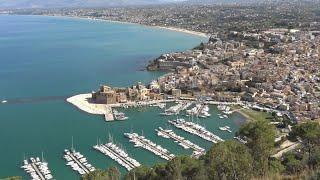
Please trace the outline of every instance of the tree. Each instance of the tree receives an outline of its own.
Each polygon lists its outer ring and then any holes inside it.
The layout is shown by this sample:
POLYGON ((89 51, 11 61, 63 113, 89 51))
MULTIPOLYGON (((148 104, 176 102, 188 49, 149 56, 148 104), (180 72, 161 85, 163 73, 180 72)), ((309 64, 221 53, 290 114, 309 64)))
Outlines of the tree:
POLYGON ((150 175, 150 168, 149 168, 145 166, 141 166, 139 167, 134 169, 127 173, 125 177, 125 180, 146 180, 148 175, 149 173, 150 175))
POLYGON ((312 156, 310 158, 308 163, 310 167, 314 168, 315 169, 319 169, 320 167, 320 147, 316 147, 312 154, 312 156))
POLYGON ((83 180, 119 180, 120 178, 120 174, 119 170, 115 167, 112 167, 105 170, 98 169, 83 176, 82 179, 83 180))
POLYGON ((268 173, 269 167, 269 158, 272 153, 274 149, 275 131, 275 127, 271 125, 266 121, 262 120, 258 121, 253 121, 246 124, 240 128, 239 134, 244 137, 246 138, 247 142, 246 144, 250 151, 254 160, 253 165, 256 175, 260 176, 264 176, 268 173))
POLYGON ((204 164, 204 160, 199 159, 201 160, 194 159, 188 156, 179 157, 180 161, 181 159, 182 169, 182 175, 185 179, 200 180, 205 180, 207 179, 207 175, 206 170, 204 164))
POLYGON ((177 157, 170 161, 165 164, 157 164, 151 168, 145 167, 147 166, 142 166, 133 170, 126 174, 125 179, 128 180, 164 180, 162 179, 171 180, 182 180, 186 179, 193 180, 204 180, 208 179, 206 175, 204 166, 203 161, 198 160, 192 158, 188 156, 180 156, 182 157, 177 157))
POLYGON ((281 161, 275 158, 273 158, 269 160, 269 170, 270 170, 269 172, 273 174, 281 174, 285 169, 285 168, 281 163, 281 161))
POLYGON ((285 165, 287 173, 292 174, 297 174, 301 172, 304 168, 304 166, 302 160, 297 157, 296 156, 294 153, 286 153, 285 155, 284 153, 283 160, 284 158, 283 163, 285 165))
MULTIPOLYGON (((300 138, 301 141, 308 154, 308 159, 309 163, 308 163, 310 167, 312 167, 314 163, 312 163, 313 158, 319 159, 313 155, 317 155, 318 157, 318 153, 314 153, 318 150, 319 150, 320 142, 320 126, 318 122, 306 122, 293 127, 293 129, 291 133, 290 132, 290 136, 297 138, 300 138)), ((318 164, 320 163, 315 163, 318 164)))
POLYGON ((12 176, 14 177, 9 177, 2 179, 5 180, 22 180, 22 177, 18 176, 12 176))
POLYGON ((167 179, 182 180, 182 170, 181 159, 179 158, 174 158, 174 159, 168 162, 166 166, 167 176, 166 180, 167 179))
POLYGON ((206 165, 208 168, 209 175, 209 179, 251 179, 253 171, 252 165, 253 161, 248 149, 246 146, 236 141, 230 140, 232 141, 227 141, 216 144, 212 147, 205 157, 206 161, 206 165))

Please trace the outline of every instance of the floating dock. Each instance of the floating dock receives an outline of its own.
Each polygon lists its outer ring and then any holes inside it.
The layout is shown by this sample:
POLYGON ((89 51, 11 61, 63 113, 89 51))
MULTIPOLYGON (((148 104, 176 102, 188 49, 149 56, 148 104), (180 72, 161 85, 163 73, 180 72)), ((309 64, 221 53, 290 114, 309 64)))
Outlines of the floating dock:
POLYGON ((95 167, 88 163, 86 158, 79 152, 74 151, 76 150, 71 150, 65 149, 64 152, 64 159, 66 159, 67 163, 66 165, 70 166, 73 170, 78 172, 81 175, 88 174, 96 169, 95 168, 95 167))
POLYGON ((45 161, 40 161, 40 158, 38 157, 34 158, 32 157, 31 156, 30 161, 26 160, 24 160, 24 165, 20 167, 23 169, 30 175, 32 180, 49 180, 53 179, 53 175, 52 177, 51 172, 48 168, 48 163, 44 162, 45 161))
POLYGON ((106 144, 98 144, 94 146, 94 150, 95 149, 114 160, 124 167, 129 171, 141 165, 139 162, 132 158, 128 156, 128 154, 123 150, 111 142, 110 142, 106 144))
POLYGON ((170 160, 174 158, 176 156, 172 154, 167 150, 168 149, 163 148, 159 145, 158 145, 147 139, 143 136, 139 136, 138 134, 134 133, 125 133, 124 135, 130 139, 130 143, 131 142, 135 144, 135 147, 141 147, 157 155, 166 160, 170 160))
POLYGON ((165 138, 172 139, 181 146, 186 149, 192 149, 193 151, 192 157, 198 158, 206 153, 206 150, 193 143, 188 140, 187 140, 182 137, 175 134, 172 130, 168 129, 166 130, 160 127, 157 130, 156 128, 157 134, 157 135, 165 138))
POLYGON ((218 136, 205 129, 204 127, 192 122, 185 121, 184 119, 176 119, 178 120, 167 121, 171 124, 178 128, 183 130, 187 132, 198 136, 201 137, 201 138, 211 142, 216 143, 224 141, 223 139, 222 139, 218 136))

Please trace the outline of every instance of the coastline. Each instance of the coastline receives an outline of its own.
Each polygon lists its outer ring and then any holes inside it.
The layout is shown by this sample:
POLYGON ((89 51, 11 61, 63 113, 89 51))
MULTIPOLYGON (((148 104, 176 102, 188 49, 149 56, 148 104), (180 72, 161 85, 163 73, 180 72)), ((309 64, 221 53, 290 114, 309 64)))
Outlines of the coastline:
POLYGON ((191 35, 205 38, 209 38, 210 37, 208 34, 200 32, 194 31, 189 30, 180 28, 173 27, 159 26, 146 25, 144 24, 136 23, 121 21, 112 20, 96 18, 92 18, 77 16, 71 16, 53 15, 32 15, 35 16, 41 16, 54 17, 71 18, 86 20, 96 21, 109 22, 123 24, 127 24, 138 25, 150 28, 162 29, 172 31, 178 32, 191 35))

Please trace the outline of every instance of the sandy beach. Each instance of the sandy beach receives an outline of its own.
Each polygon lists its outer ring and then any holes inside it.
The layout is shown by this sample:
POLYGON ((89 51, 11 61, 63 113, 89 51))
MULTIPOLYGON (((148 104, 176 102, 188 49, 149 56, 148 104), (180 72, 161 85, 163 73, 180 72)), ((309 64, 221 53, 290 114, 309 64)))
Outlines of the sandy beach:
POLYGON ((156 28, 168 30, 172 31, 179 32, 191 35, 198 36, 202 37, 209 38, 209 35, 205 33, 194 31, 189 30, 180 28, 173 27, 157 26, 146 25, 142 24, 129 22, 119 21, 105 19, 93 18, 84 17, 74 16, 70 16, 52 15, 43 15, 41 16, 58 17, 63 17, 74 18, 86 20, 99 21, 109 22, 123 24, 131 24, 145 26, 151 28, 156 28))
POLYGON ((104 115, 112 113, 112 108, 117 108, 127 106, 129 107, 146 106, 153 104, 162 103, 172 102, 176 100, 158 100, 142 102, 129 102, 125 103, 109 104, 100 104, 92 103, 91 100, 91 96, 91 93, 81 94, 73 96, 65 100, 79 109, 90 114, 100 115, 104 115))
POLYGON ((107 106, 103 104, 95 104, 90 102, 91 96, 91 94, 89 93, 87 94, 81 94, 73 96, 67 99, 66 101, 74 105, 75 106, 79 109, 83 111, 91 114, 102 115, 106 114, 107 106))
POLYGON ((150 26, 148 27, 153 27, 163 29, 169 30, 173 31, 180 32, 193 35, 204 37, 208 38, 210 36, 206 34, 201 32, 192 31, 184 29, 172 27, 155 26, 150 26))

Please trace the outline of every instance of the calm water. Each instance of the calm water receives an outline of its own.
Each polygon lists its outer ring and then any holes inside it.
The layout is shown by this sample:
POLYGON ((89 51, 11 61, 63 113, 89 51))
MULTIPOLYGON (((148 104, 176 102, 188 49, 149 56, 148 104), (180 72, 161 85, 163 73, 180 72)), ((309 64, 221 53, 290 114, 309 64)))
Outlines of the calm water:
MULTIPOLYGON (((0 177, 18 175, 28 179, 25 173, 19 168, 24 157, 41 156, 42 150, 55 178, 65 180, 79 179, 78 174, 65 165, 65 161, 61 158, 63 150, 71 146, 71 137, 73 136, 76 149, 83 153, 94 166, 101 168, 117 166, 124 175, 125 169, 119 166, 113 161, 92 149, 98 138, 105 140, 110 133, 115 141, 119 143, 135 158, 144 164, 150 165, 163 160, 144 150, 134 148, 122 134, 131 130, 139 133, 143 132, 145 136, 176 154, 191 154, 191 151, 185 150, 171 141, 156 136, 154 129, 160 126, 164 127, 168 126, 166 122, 168 118, 159 116, 160 109, 154 108, 132 109, 125 110, 130 119, 124 122, 116 122, 108 123, 104 122, 102 117, 87 114, 78 110, 64 101, 65 97, 79 93, 89 92, 97 88, 101 84, 105 83, 115 86, 126 86, 139 81, 147 82, 161 74, 142 71, 141 70, 147 62, 163 53, 190 49, 205 39, 181 33, 133 25, 112 23, 66 18, 30 16, 4 16, 0 17, 0 99, 8 99, 8 104, 0 104, 0 177)), ((211 107, 212 118, 199 121, 209 129, 224 138, 232 138, 232 134, 220 131, 216 128, 222 125, 228 125, 235 131, 244 118, 238 114, 234 114, 227 120, 218 119, 216 107, 211 107)), ((203 147, 209 148, 211 144, 195 136, 189 135, 175 128, 176 133, 188 138, 203 147)))

